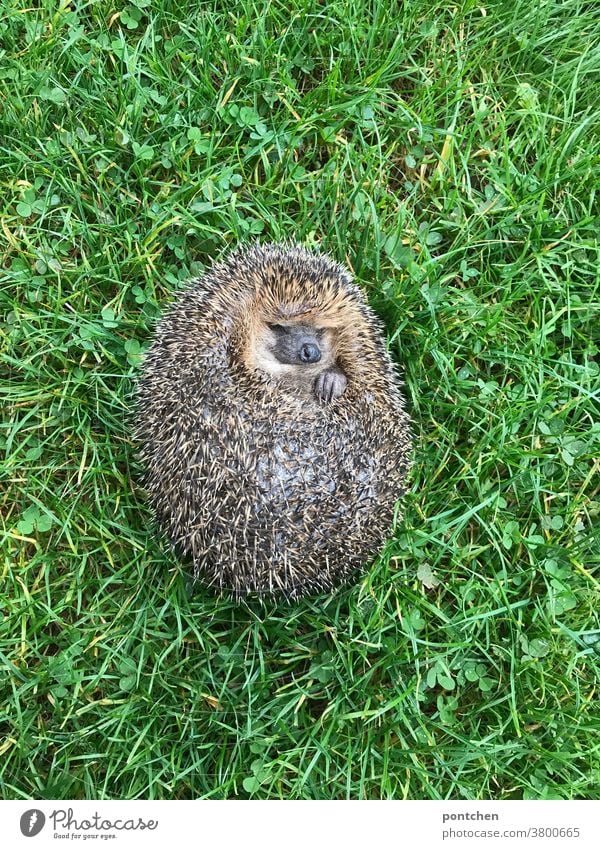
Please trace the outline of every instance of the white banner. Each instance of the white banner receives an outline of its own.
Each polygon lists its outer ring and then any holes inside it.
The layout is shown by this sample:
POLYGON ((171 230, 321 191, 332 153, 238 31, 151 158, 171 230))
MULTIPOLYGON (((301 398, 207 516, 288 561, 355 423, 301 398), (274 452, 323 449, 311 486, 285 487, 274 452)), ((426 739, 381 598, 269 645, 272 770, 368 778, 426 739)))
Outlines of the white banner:
POLYGON ((0 801, 0 846, 5 847, 29 847, 33 849, 71 845, 112 845, 117 849, 129 847, 164 847, 168 849, 193 846, 221 849, 256 846, 265 849, 402 849, 407 846, 428 847, 505 847, 531 849, 538 847, 577 849, 598 849, 600 845, 600 801, 508 801, 504 802, 420 801, 305 801, 301 809, 294 801, 75 801, 0 801))

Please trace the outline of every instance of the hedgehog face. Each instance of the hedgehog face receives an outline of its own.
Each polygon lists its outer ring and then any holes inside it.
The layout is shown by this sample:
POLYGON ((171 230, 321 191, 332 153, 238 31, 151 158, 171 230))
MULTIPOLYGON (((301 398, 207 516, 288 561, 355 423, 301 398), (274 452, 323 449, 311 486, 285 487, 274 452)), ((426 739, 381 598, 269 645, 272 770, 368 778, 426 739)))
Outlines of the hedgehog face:
POLYGON ((325 336, 326 330, 305 324, 296 324, 286 325, 269 323, 267 326, 273 337, 273 341, 269 347, 274 356, 279 363, 297 366, 306 366, 318 363, 323 359, 323 352, 327 356, 330 339, 325 336), (322 345, 325 349, 324 352, 320 349, 322 345))
POLYGON ((251 343, 251 361, 255 368, 277 378, 286 377, 301 383, 310 378, 312 382, 316 376, 333 365, 335 361, 335 334, 330 328, 319 328, 311 324, 294 322, 284 324, 264 322, 256 332, 251 343))

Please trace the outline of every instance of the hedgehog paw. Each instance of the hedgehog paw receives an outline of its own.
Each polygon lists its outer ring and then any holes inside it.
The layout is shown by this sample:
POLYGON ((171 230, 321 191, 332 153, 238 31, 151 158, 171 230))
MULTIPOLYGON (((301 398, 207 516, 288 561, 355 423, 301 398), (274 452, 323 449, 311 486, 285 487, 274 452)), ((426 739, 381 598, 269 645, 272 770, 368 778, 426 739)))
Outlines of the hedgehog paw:
POLYGON ((321 401, 330 402, 340 397, 345 391, 347 384, 347 379, 343 372, 336 368, 331 368, 320 373, 315 382, 314 390, 317 399, 321 401))

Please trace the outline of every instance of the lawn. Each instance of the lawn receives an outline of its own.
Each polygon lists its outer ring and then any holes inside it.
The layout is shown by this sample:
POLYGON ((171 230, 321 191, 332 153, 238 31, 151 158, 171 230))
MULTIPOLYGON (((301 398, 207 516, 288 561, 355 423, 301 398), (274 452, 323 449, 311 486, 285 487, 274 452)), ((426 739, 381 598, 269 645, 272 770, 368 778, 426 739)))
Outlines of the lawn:
POLYGON ((65 2, 8 0, 0 23, 1 455, 0 785, 2 798, 494 798, 591 798, 600 793, 599 620, 600 293, 599 280, 600 21, 595 4, 576 0, 481 2, 342 0, 65 2), (409 494, 383 553, 354 585, 292 605, 230 602, 195 586, 152 529, 132 440, 131 406, 136 376, 156 318, 178 288, 240 242, 294 238, 348 264, 383 322, 414 420, 415 454, 409 494))

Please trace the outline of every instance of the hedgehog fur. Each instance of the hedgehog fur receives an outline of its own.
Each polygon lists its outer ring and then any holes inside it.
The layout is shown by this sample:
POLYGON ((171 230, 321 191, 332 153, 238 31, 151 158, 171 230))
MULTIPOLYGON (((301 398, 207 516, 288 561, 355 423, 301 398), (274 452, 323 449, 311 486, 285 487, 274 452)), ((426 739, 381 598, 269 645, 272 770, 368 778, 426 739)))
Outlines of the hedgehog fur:
POLYGON ((372 559, 384 542, 393 520, 396 501, 405 491, 411 444, 409 420, 392 364, 382 340, 381 327, 346 268, 331 259, 294 244, 244 245, 182 291, 157 325, 154 339, 145 357, 137 390, 136 437, 145 471, 144 482, 157 523, 180 556, 193 562, 195 576, 238 597, 251 594, 284 596, 288 600, 333 589, 372 559), (304 397, 254 366, 248 352, 258 325, 269 320, 292 322, 300 320, 334 329, 337 361, 348 379, 344 395, 328 403, 304 397))

